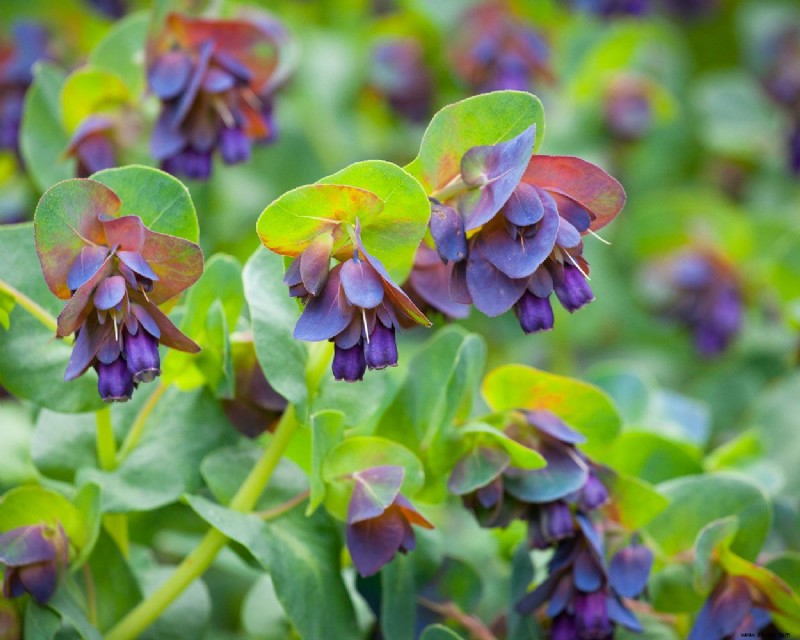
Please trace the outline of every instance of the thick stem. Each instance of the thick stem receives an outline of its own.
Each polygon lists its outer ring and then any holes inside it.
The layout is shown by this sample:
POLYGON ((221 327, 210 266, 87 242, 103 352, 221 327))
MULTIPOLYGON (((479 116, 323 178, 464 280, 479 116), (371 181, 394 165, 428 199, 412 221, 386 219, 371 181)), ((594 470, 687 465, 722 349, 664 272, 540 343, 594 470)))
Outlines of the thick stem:
POLYGON ((435 199, 443 203, 473 188, 466 184, 460 174, 458 174, 446 185, 430 194, 430 198, 435 199))
MULTIPOLYGON (((33 300, 3 280, 0 280, 0 292, 4 293, 13 298, 17 304, 33 316, 43 325, 49 329, 55 334, 58 328, 57 319, 53 316, 45 309, 33 300)), ((72 337, 67 337, 64 341, 72 342, 72 337)))
MULTIPOLYGON (((115 469, 118 463, 116 451, 116 443, 112 425, 110 407, 106 406, 96 412, 97 440, 97 452, 100 468, 105 471, 111 471, 115 469)), ((123 555, 127 558, 129 551, 129 544, 127 518, 124 514, 106 514, 102 519, 109 534, 114 540, 123 555)))
MULTIPOLYGON (((227 537, 216 529, 211 529, 196 548, 180 563, 173 574, 154 592, 136 607, 105 635, 106 640, 132 640, 137 637, 158 618, 161 614, 191 583, 205 572, 227 542, 227 537)), ((298 426, 293 406, 289 405, 280 421, 272 439, 260 458, 231 501, 229 508, 242 512, 250 512, 263 492, 298 426)))
POLYGON ((145 404, 141 407, 132 424, 120 449, 117 459, 119 464, 128 457, 140 440, 147 422, 156 405, 169 387, 166 385, 159 383, 148 398, 145 404))

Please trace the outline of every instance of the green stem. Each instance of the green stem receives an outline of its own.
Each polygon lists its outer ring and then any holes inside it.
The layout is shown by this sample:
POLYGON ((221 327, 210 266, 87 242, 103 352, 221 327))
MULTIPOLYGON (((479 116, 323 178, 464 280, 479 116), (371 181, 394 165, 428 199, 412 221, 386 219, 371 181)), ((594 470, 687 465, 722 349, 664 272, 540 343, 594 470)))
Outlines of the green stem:
MULTIPOLYGON (((205 572, 228 541, 227 537, 216 529, 210 529, 196 548, 180 563, 174 572, 159 588, 143 601, 106 634, 106 640, 132 640, 137 637, 157 619, 163 612, 191 583, 205 572)), ((289 405, 280 421, 272 439, 260 458, 231 501, 229 508, 241 512, 250 512, 263 492, 297 428, 299 424, 296 419, 293 406, 289 405)))
MULTIPOLYGON (((106 406, 96 412, 97 439, 97 452, 100 468, 105 471, 113 471, 118 465, 115 436, 113 430, 110 407, 106 406)), ((103 518, 104 525, 109 534, 113 538, 123 555, 127 558, 129 551, 129 542, 127 520, 126 514, 106 514, 103 518)))
POLYGON ((118 464, 125 460, 137 445, 144 431, 147 421, 154 409, 156 405, 169 387, 163 384, 158 384, 139 411, 124 440, 117 457, 118 464))
MULTIPOLYGON (((4 293, 13 298, 17 304, 28 312, 42 324, 56 334, 58 328, 57 319, 36 302, 5 281, 0 280, 0 292, 4 293)), ((68 337, 64 340, 71 343, 72 337, 68 337)))
POLYGON ((457 196, 469 190, 471 187, 465 183, 460 174, 457 174, 450 182, 440 189, 430 194, 430 197, 439 201, 440 202, 444 202, 457 196))

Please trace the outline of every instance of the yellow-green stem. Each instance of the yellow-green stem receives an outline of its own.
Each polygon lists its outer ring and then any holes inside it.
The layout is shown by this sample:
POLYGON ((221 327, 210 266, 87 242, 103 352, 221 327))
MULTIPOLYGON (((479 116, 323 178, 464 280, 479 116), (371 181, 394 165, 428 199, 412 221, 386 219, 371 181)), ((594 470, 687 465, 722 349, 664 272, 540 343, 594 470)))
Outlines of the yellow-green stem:
MULTIPOLYGON (((227 537, 216 529, 210 529, 200 543, 178 566, 174 572, 159 588, 143 601, 106 634, 106 640, 132 640, 137 637, 157 619, 163 612, 191 583, 205 572, 227 542, 227 537)), ((293 406, 289 405, 280 421, 273 437, 260 458, 231 501, 229 508, 242 512, 251 512, 270 479, 290 441, 298 425, 293 406)))
MULTIPOLYGON (((5 281, 0 280, 0 292, 4 293, 14 298, 15 302, 29 313, 43 325, 56 334, 58 326, 56 318, 40 305, 29 297, 5 281)), ((72 337, 67 337, 64 341, 72 342, 72 337)))
MULTIPOLYGON (((106 406, 96 412, 97 440, 97 452, 100 468, 106 471, 113 471, 117 466, 116 443, 112 425, 110 407, 106 406)), ((105 528, 114 540, 125 557, 128 557, 129 547, 127 517, 123 514, 106 514, 103 519, 105 528)))

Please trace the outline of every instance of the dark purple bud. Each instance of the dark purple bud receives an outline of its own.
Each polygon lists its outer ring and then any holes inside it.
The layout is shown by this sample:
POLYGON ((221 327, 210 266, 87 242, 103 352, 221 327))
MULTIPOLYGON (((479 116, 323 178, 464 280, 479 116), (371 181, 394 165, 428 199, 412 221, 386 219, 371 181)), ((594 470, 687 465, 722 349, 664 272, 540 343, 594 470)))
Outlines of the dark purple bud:
POLYGON ((3 597, 8 598, 18 597, 29 592, 38 603, 44 604, 51 598, 57 587, 59 578, 67 566, 69 545, 68 540, 61 526, 36 525, 20 527, 0 535, 0 564, 4 565, 3 597))
POLYGON ((463 217, 453 208, 432 199, 429 227, 438 253, 442 260, 447 261, 459 262, 465 258, 467 253, 467 245, 463 217))
POLYGON ((569 507, 566 503, 559 501, 542 506, 543 514, 543 518, 546 523, 546 533, 552 543, 553 542, 569 537, 575 533, 575 527, 571 511, 569 507))
POLYGON ((375 327, 364 348, 364 353, 367 366, 371 369, 383 369, 390 366, 396 366, 398 361, 398 354, 395 336, 395 331, 394 327, 385 327, 381 321, 376 321, 375 327))
POLYGON ((102 170, 114 167, 116 163, 116 155, 111 141, 106 132, 98 132, 88 135, 76 145, 74 152, 78 160, 77 177, 84 178, 102 170))
POLYGON ((563 307, 570 312, 574 312, 589 303, 594 299, 593 293, 585 277, 578 268, 570 264, 564 264, 563 275, 563 280, 554 283, 554 290, 563 307))
POLYGON ((160 375, 160 360, 158 348, 158 340, 147 332, 142 326, 134 335, 124 331, 124 352, 128 367, 135 383, 150 382, 160 375))
POLYGON ((563 613, 554 618, 551 630, 551 640, 575 640, 578 636, 577 626, 574 617, 567 613, 563 613))
POLYGON ((196 151, 190 148, 188 148, 172 156, 165 159, 162 164, 163 170, 174 175, 182 175, 191 179, 202 180, 206 180, 211 176, 211 151, 196 151))
POLYGON ((609 494, 606 488, 596 475, 590 471, 586 482, 580 491, 578 498, 578 507, 584 511, 591 511, 605 504, 609 499, 609 494))
POLYGON ((577 591, 574 603, 575 616, 578 630, 578 638, 592 638, 603 639, 614 631, 608 616, 606 597, 604 591, 596 591, 592 593, 584 593, 577 591))
POLYGON ((753 609, 753 602, 749 586, 744 579, 725 576, 712 592, 698 615, 690 632, 687 640, 723 640, 731 635, 753 609))
POLYGON ((348 382, 354 382, 362 380, 367 367, 364 352, 364 348, 360 340, 355 346, 345 349, 335 346, 334 351, 334 356, 332 364, 332 372, 336 380, 344 380, 348 382))
POLYGON ((245 133, 239 128, 231 128, 223 127, 220 134, 220 152, 225 163, 229 165, 245 162, 250 159, 251 151, 251 142, 245 133))
POLYGON ((132 374, 123 358, 120 357, 110 364, 105 364, 98 361, 95 366, 98 374, 98 391, 102 399, 107 402, 123 402, 129 400, 132 396, 134 389, 134 380, 132 374))
POLYGON ((549 298, 542 298, 526 291, 520 299, 515 304, 513 308, 520 325, 525 334, 529 334, 541 331, 547 331, 552 329, 554 325, 554 317, 549 298))

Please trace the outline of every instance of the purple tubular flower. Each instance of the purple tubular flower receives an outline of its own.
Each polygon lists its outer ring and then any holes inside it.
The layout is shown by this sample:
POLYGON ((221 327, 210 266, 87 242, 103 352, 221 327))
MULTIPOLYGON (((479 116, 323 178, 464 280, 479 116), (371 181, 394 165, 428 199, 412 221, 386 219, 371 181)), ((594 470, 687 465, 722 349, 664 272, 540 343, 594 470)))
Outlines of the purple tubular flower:
POLYGON ((10 599, 29 593, 38 603, 43 604, 50 600, 58 585, 59 579, 66 569, 68 561, 69 542, 60 524, 55 527, 41 524, 17 528, 0 535, 0 562, 4 567, 3 596, 10 599))
POLYGON ((579 268, 570 264, 564 264, 562 280, 554 282, 554 290, 563 307, 570 312, 574 312, 594 300, 594 295, 585 277, 579 268))
POLYGON ((386 327, 381 320, 377 320, 373 332, 369 335, 369 340, 364 348, 364 356, 366 361, 366 365, 371 369, 382 369, 392 366, 397 366, 398 356, 394 327, 386 327))
POLYGON ((600 507, 608 502, 610 497, 607 489, 599 479, 596 474, 590 471, 587 480, 585 484, 579 493, 578 502, 579 507, 585 511, 591 511, 600 507))
POLYGON ((566 613, 562 613, 554 618, 551 630, 551 640, 573 640, 579 637, 577 627, 574 616, 566 613))
POLYGON ((752 590, 746 578, 725 575, 716 586, 700 611, 690 632, 687 640, 726 640, 733 637, 735 632, 742 625, 755 625, 760 624, 759 629, 768 623, 769 619, 759 613, 759 608, 755 605, 752 590))
POLYGON ((210 177, 212 164, 210 151, 199 151, 187 146, 186 148, 174 155, 163 160, 162 165, 162 169, 167 172, 177 175, 183 175, 190 179, 201 180, 206 180, 210 177))
POLYGON ((349 382, 354 382, 362 380, 367 367, 364 352, 363 343, 360 341, 353 346, 348 348, 342 348, 337 345, 334 346, 334 356, 332 366, 333 377, 337 380, 343 380, 349 382))
POLYGON ((252 143, 242 130, 234 127, 230 128, 225 127, 221 130, 220 137, 220 152, 224 162, 229 165, 246 162, 250 158, 251 154, 252 143))
POLYGON ((551 330, 554 325, 554 317, 549 298, 545 297, 539 297, 529 291, 525 291, 521 298, 514 304, 514 311, 522 329, 527 334, 551 330))
POLYGON ((601 590, 590 593, 577 592, 574 603, 576 624, 580 638, 595 638, 599 640, 607 637, 613 630, 608 614, 606 596, 601 590))
POLYGON ((95 366, 98 374, 98 391, 102 399, 107 402, 123 402, 129 400, 132 396, 134 389, 134 378, 124 358, 119 357, 108 365, 98 360, 95 366))
POLYGON ((133 377, 133 381, 137 383, 145 383, 153 381, 161 372, 157 338, 151 335, 141 324, 136 333, 132 334, 125 330, 123 343, 124 347, 124 353, 128 368, 133 377))

